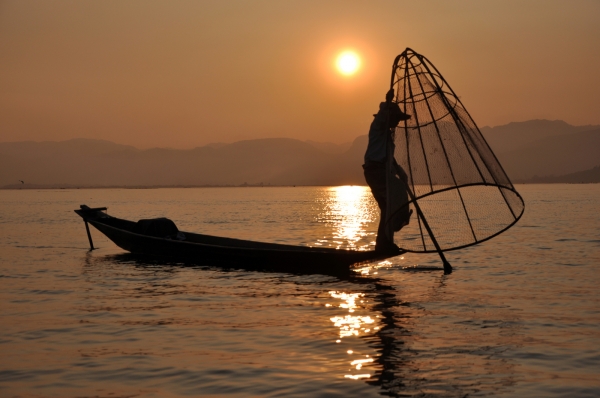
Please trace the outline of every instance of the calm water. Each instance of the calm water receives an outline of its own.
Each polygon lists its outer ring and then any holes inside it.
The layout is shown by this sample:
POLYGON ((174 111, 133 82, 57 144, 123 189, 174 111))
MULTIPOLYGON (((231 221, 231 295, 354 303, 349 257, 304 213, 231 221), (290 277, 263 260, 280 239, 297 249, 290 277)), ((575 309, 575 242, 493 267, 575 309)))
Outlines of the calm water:
POLYGON ((447 254, 456 271, 448 276, 429 268, 441 266, 435 255, 406 255, 364 269, 345 281, 327 276, 296 275, 142 262, 125 254, 95 230, 91 231, 99 250, 88 252, 84 224, 72 211, 81 204, 109 207, 109 214, 134 219, 162 216, 172 218, 181 229, 226 236, 285 243, 367 249, 373 242, 379 212, 364 187, 312 188, 240 188, 208 189, 0 191, 0 397, 342 396, 475 397, 599 397, 600 385, 600 184, 592 185, 534 185, 517 187, 527 203, 523 219, 506 233, 479 246, 447 254))

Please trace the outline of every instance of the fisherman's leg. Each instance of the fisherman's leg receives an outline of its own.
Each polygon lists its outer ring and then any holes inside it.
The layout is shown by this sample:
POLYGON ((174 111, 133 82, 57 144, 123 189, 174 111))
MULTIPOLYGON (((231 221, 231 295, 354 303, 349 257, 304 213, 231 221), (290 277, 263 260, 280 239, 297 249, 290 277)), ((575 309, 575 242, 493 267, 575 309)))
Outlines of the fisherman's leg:
POLYGON ((386 222, 387 194, 386 183, 385 164, 383 163, 370 162, 363 165, 365 178, 380 209, 380 220, 376 240, 376 250, 385 249, 393 245, 393 242, 387 237, 386 230, 386 222))
POLYGON ((386 234, 386 225, 385 218, 386 214, 385 205, 382 209, 380 206, 380 219, 377 233, 376 242, 376 250, 380 248, 389 244, 390 243, 386 234))

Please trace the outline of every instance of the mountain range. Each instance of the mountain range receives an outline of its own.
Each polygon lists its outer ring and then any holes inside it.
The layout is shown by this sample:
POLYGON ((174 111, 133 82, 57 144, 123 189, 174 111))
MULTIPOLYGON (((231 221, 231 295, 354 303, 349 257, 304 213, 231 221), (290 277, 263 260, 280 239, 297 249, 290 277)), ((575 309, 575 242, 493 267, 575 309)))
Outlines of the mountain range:
MULTIPOLYGON (((59 142, 0 142, 0 185, 6 188, 27 187, 146 186, 309 185, 363 185, 364 181, 361 164, 368 139, 365 135, 356 138, 352 143, 338 144, 279 138, 248 140, 228 144, 218 143, 187 150, 159 148, 143 150, 102 140, 76 139, 59 142)), ((481 131, 513 182, 538 182, 542 179, 590 170, 592 181, 596 165, 600 167, 600 126, 572 126, 562 121, 533 120, 494 127, 483 127, 481 131)))
POLYGON ((30 186, 50 185, 73 186, 199 186, 222 185, 321 185, 362 184, 362 157, 368 138, 358 137, 344 152, 335 153, 334 144, 328 145, 328 150, 294 139, 280 138, 249 140, 220 145, 208 145, 188 150, 180 150, 159 148, 143 150, 102 140, 76 139, 60 142, 22 142, 0 143, 0 185, 19 186, 20 179, 30 186))
POLYGON ((514 182, 534 182, 534 177, 555 177, 592 169, 600 164, 600 126, 596 125, 580 126, 573 126, 561 121, 534 120, 526 122, 514 123, 492 128, 488 127, 481 128, 482 133, 507 173, 514 182))

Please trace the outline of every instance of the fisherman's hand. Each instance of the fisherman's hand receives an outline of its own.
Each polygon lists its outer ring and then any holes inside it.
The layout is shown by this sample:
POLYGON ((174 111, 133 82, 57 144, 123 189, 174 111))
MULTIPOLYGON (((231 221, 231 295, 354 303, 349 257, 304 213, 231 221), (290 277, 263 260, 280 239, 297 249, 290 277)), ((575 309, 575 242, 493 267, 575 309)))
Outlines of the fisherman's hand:
POLYGON ((394 97, 394 90, 392 87, 386 94, 386 102, 388 102, 388 103, 392 101, 394 97))

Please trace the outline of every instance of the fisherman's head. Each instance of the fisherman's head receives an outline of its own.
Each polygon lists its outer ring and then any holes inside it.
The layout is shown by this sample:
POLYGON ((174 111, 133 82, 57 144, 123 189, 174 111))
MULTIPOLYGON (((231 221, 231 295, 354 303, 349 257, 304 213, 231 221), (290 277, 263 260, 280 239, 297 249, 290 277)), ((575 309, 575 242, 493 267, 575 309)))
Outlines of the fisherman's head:
POLYGON ((390 101, 391 102, 381 102, 379 106, 379 113, 386 118, 389 128, 393 128, 397 127, 400 122, 411 118, 411 116, 401 111, 398 104, 390 101))

